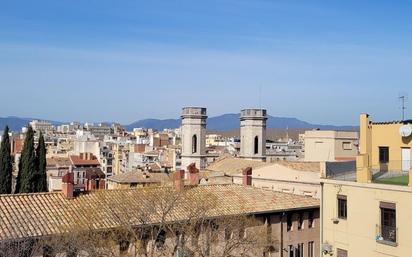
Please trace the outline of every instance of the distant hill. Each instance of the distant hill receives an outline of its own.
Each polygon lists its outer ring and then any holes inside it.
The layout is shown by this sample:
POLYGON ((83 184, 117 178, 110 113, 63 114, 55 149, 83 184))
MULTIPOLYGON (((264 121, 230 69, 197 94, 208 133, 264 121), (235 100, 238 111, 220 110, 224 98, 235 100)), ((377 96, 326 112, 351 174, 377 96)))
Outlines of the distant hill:
MULTIPOLYGON (((355 130, 359 127, 353 126, 342 126, 326 125, 312 124, 295 118, 287 117, 278 117, 268 116, 267 127, 270 129, 284 129, 288 128, 291 129, 313 129, 318 128, 324 130, 355 130)), ((238 129, 240 125, 240 114, 224 114, 222 115, 208 118, 207 123, 207 129, 213 131, 218 131, 229 132, 238 129)), ((162 130, 166 128, 176 128, 180 127, 181 121, 180 119, 144 119, 124 126, 128 131, 132 131, 135 128, 152 128, 158 130, 162 130)), ((22 127, 27 125, 31 121, 36 118, 23 118, 11 116, 10 117, 0 118, 0 132, 7 124, 12 131, 20 131, 22 127)), ((57 126, 63 124, 62 122, 56 121, 48 121, 57 126)))
MULTIPOLYGON (((0 131, 3 131, 6 125, 8 125, 11 131, 21 131, 21 128, 25 126, 31 121, 37 119, 35 118, 23 118, 12 116, 8 116, 10 117, 0 117, 0 131)), ((48 121, 51 122, 53 125, 57 125, 55 126, 62 124, 61 122, 53 121, 48 121)))
MULTIPOLYGON (((355 126, 342 126, 326 125, 312 124, 295 118, 283 117, 278 117, 268 116, 267 124, 268 128, 273 128, 282 129, 289 128, 293 129, 294 128, 299 129, 303 128, 308 129, 313 129, 318 128, 324 130, 330 129, 331 130, 353 130, 358 128, 355 126)), ((229 131, 234 130, 239 128, 240 124, 240 114, 225 114, 220 116, 212 117, 208 118, 207 123, 207 127, 209 130, 222 131, 229 131)), ((168 119, 164 120, 156 119, 144 119, 125 126, 126 129, 130 131, 134 128, 151 128, 159 130, 162 130, 166 128, 178 128, 181 122, 180 119, 168 119)))

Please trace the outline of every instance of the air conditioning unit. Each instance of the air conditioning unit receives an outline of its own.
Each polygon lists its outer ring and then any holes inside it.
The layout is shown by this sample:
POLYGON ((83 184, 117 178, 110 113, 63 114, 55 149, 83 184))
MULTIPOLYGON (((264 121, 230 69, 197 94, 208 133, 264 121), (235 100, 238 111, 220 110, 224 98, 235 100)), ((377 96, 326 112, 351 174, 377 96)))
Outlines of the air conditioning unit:
POLYGON ((324 255, 328 255, 326 254, 332 255, 333 253, 333 249, 332 245, 328 244, 329 243, 324 243, 322 246, 322 251, 324 255))

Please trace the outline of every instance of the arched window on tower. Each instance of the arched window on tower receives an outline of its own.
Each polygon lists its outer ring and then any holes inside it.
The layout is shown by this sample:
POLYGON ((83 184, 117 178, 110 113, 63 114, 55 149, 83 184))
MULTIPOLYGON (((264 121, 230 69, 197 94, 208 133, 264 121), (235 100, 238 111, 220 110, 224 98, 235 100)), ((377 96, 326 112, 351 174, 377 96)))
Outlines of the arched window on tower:
POLYGON ((192 153, 196 153, 197 151, 197 136, 195 135, 193 135, 192 140, 192 153))
POLYGON ((259 139, 257 135, 254 140, 254 154, 258 154, 259 152, 259 139))

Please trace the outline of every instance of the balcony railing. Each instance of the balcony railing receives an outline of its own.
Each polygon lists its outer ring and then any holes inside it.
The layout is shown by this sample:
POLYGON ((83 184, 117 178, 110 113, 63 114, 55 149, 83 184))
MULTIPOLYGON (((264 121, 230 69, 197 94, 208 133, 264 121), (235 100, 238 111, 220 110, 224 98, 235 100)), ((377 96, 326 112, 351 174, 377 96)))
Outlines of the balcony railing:
POLYGON ((393 226, 379 225, 377 225, 377 232, 376 241, 382 243, 392 245, 397 245, 398 241, 398 228, 393 226))

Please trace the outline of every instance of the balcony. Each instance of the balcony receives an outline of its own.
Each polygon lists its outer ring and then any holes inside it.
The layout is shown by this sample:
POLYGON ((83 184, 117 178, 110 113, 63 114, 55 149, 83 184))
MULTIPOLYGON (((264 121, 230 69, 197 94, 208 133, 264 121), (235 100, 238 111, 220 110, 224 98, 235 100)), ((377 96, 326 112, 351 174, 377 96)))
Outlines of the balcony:
POLYGON ((377 230, 376 237, 376 242, 382 244, 396 247, 398 244, 398 228, 393 226, 377 225, 376 226, 376 232, 377 230))

